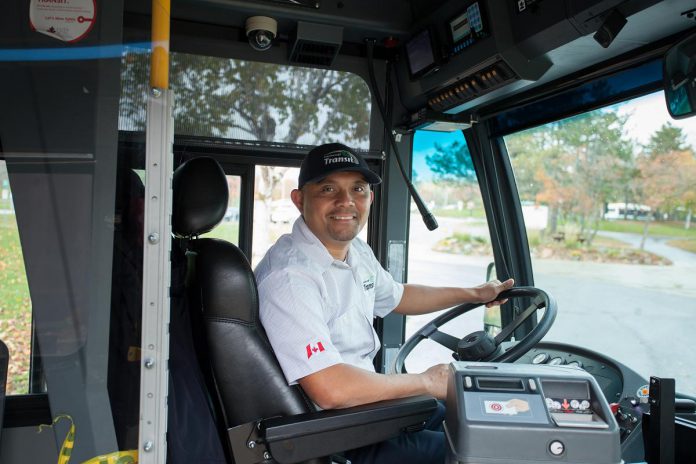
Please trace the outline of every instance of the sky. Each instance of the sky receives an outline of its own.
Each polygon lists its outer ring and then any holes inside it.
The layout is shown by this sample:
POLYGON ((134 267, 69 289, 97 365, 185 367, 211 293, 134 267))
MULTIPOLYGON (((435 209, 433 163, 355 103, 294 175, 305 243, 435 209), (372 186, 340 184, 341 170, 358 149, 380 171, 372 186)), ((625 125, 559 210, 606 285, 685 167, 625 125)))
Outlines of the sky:
MULTIPOLYGON (((630 114, 629 118, 624 128, 627 136, 640 144, 646 144, 652 134, 668 121, 673 125, 681 128, 686 136, 687 143, 696 149, 696 116, 679 120, 672 119, 668 113, 662 91, 616 105, 619 114, 630 114)), ((458 140, 463 142, 464 138, 460 131, 448 133, 440 132, 419 131, 415 134, 413 147, 414 157, 414 168, 418 174, 418 181, 426 181, 433 177, 425 161, 426 156, 434 152, 434 146, 436 142, 446 146, 458 140)))

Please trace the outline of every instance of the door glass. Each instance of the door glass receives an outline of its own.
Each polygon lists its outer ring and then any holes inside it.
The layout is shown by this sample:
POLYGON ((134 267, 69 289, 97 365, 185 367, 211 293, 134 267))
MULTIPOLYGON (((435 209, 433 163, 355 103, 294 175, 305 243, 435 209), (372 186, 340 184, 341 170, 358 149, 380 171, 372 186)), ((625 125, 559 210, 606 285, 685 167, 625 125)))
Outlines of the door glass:
MULTIPOLYGON (((414 136, 412 177, 418 191, 438 221, 440 227, 429 232, 415 206, 411 201, 408 264, 408 282, 412 283, 438 286, 476 286, 485 281, 487 265, 493 261, 490 236, 480 191, 467 145, 461 132, 446 133, 419 131, 414 136)), ((486 309, 481 307, 441 327, 442 331, 461 338, 474 331, 482 330, 484 318, 491 326, 500 325, 499 308, 486 309)), ((407 372, 420 372, 438 362, 452 362, 451 352, 434 342, 425 339, 413 352, 406 362, 407 372)), ((419 316, 406 316, 406 339, 426 323, 443 312, 419 316)))
POLYGON ((696 305, 696 286, 692 277, 696 269, 696 227, 692 222, 696 201, 696 118, 674 121, 668 115, 660 92, 504 137, 521 198, 532 259, 535 284, 553 295, 559 306, 558 317, 546 339, 575 344, 609 355, 647 377, 651 375, 678 378, 677 390, 696 394, 696 348, 692 340, 696 305))

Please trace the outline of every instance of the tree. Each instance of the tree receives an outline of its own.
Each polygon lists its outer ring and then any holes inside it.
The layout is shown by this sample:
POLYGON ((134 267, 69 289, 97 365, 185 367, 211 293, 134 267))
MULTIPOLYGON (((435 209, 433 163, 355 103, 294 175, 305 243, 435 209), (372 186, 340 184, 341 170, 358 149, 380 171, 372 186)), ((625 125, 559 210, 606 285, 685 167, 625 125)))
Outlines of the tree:
POLYGON ((435 153, 426 156, 426 162, 434 174, 437 180, 458 183, 475 180, 476 176, 470 153, 467 144, 456 141, 447 146, 438 143, 434 143, 435 153))
POLYGON ((564 151, 569 162, 564 168, 571 174, 571 184, 566 186, 574 193, 575 202, 570 207, 572 212, 578 216, 582 234, 589 228, 588 244, 592 242, 598 230, 605 202, 624 193, 620 189, 621 182, 630 168, 633 152, 633 142, 625 137, 623 131, 628 115, 621 115, 611 110, 599 110, 566 120, 562 129, 558 133, 564 147, 564 151))
POLYGON ((686 142, 686 137, 681 128, 675 126, 667 122, 651 136, 649 141, 644 147, 644 152, 648 155, 653 157, 662 154, 673 152, 677 152, 691 149, 686 142))
POLYGON ((581 227, 581 234, 586 235, 590 244, 597 232, 604 202, 617 195, 621 179, 627 175, 632 159, 633 143, 623 135, 623 129, 627 116, 622 116, 611 110, 601 110, 545 125, 507 138, 506 143, 515 168, 515 175, 521 198, 548 205, 550 209, 549 233, 555 233, 558 217, 578 222, 581 227))
POLYGON ((455 199, 461 201, 460 206, 474 200, 476 193, 469 186, 477 179, 470 153, 466 142, 456 141, 448 145, 434 143, 435 152, 426 156, 426 163, 434 175, 434 182, 441 185, 440 192, 444 193, 443 204, 447 205, 455 199))
MULTIPOLYGON (((654 157, 644 156, 639 161, 639 168, 641 173, 645 204, 656 210, 668 211, 678 207, 683 207, 687 209, 687 218, 685 222, 685 228, 690 227, 691 212, 696 205, 696 160, 692 151, 673 151, 668 153, 664 153, 654 157)), ((645 224, 643 242, 648 233, 648 223, 645 224)))

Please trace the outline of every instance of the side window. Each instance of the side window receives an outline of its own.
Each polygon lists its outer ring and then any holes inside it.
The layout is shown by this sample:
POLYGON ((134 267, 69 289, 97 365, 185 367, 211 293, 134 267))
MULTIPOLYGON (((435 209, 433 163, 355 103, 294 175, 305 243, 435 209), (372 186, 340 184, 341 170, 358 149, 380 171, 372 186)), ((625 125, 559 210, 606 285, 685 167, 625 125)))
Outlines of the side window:
POLYGON ((292 168, 273 166, 263 166, 257 165, 255 170, 253 234, 252 243, 252 267, 256 266, 270 247, 281 235, 291 232, 293 223, 300 213, 292 202, 290 196, 291 191, 296 188, 299 168, 292 168))
MULTIPOLYGON (((481 195, 470 154, 462 132, 445 133, 419 131, 414 136, 412 177, 419 192, 437 219, 439 226, 435 231, 428 231, 412 201, 409 237, 408 282, 436 286, 475 286, 485 281, 487 267, 493 260, 491 242, 481 195)), ((459 338, 483 328, 485 316, 487 325, 500 325, 499 308, 486 309, 482 307, 452 321, 440 329, 459 338)), ((420 372, 436 362, 448 362, 452 361, 451 352, 431 340, 424 340, 407 360, 406 367, 409 372, 420 372)), ((406 335, 407 339, 419 328, 440 313, 419 316, 408 316, 406 322, 406 335)))
POLYGON ((211 231, 202 235, 202 237, 217 238, 223 239, 235 244, 239 244, 240 207, 241 195, 241 176, 237 175, 226 175, 229 192, 228 206, 221 223, 211 231))
POLYGON ((7 344, 10 354, 7 390, 8 395, 29 393, 29 375, 31 352, 32 328, 32 315, 31 302, 18 230, 10 185, 5 161, 0 159, 0 270, 3 276, 0 286, 0 338, 7 344))
POLYGON ((577 344, 621 360, 646 378, 651 375, 680 378, 679 391, 696 395, 696 379, 694 375, 693 322, 696 294, 693 277, 696 266, 696 230, 692 222, 696 199, 696 118, 672 121, 665 110, 664 95, 660 92, 506 136, 505 142, 512 164, 522 203, 536 285, 552 294, 559 305, 558 316, 546 340, 577 344))

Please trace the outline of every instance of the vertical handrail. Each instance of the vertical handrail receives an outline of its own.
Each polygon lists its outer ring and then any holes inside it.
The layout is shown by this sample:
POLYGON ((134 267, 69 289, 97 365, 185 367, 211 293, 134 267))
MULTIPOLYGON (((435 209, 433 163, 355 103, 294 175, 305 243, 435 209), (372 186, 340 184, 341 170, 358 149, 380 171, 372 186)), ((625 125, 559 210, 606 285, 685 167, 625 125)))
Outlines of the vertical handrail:
POLYGON ((171 0, 153 0, 152 7, 152 32, 151 36, 152 40, 150 87, 163 90, 169 88, 169 49, 171 0))
POLYGON ((169 339, 171 262, 170 264, 172 194, 171 183, 173 168, 173 96, 168 87, 169 65, 169 42, 170 0, 153 0, 152 25, 151 87, 147 104, 145 208, 143 267, 142 354, 140 397, 139 464, 164 464, 166 460, 166 443, 169 339))

